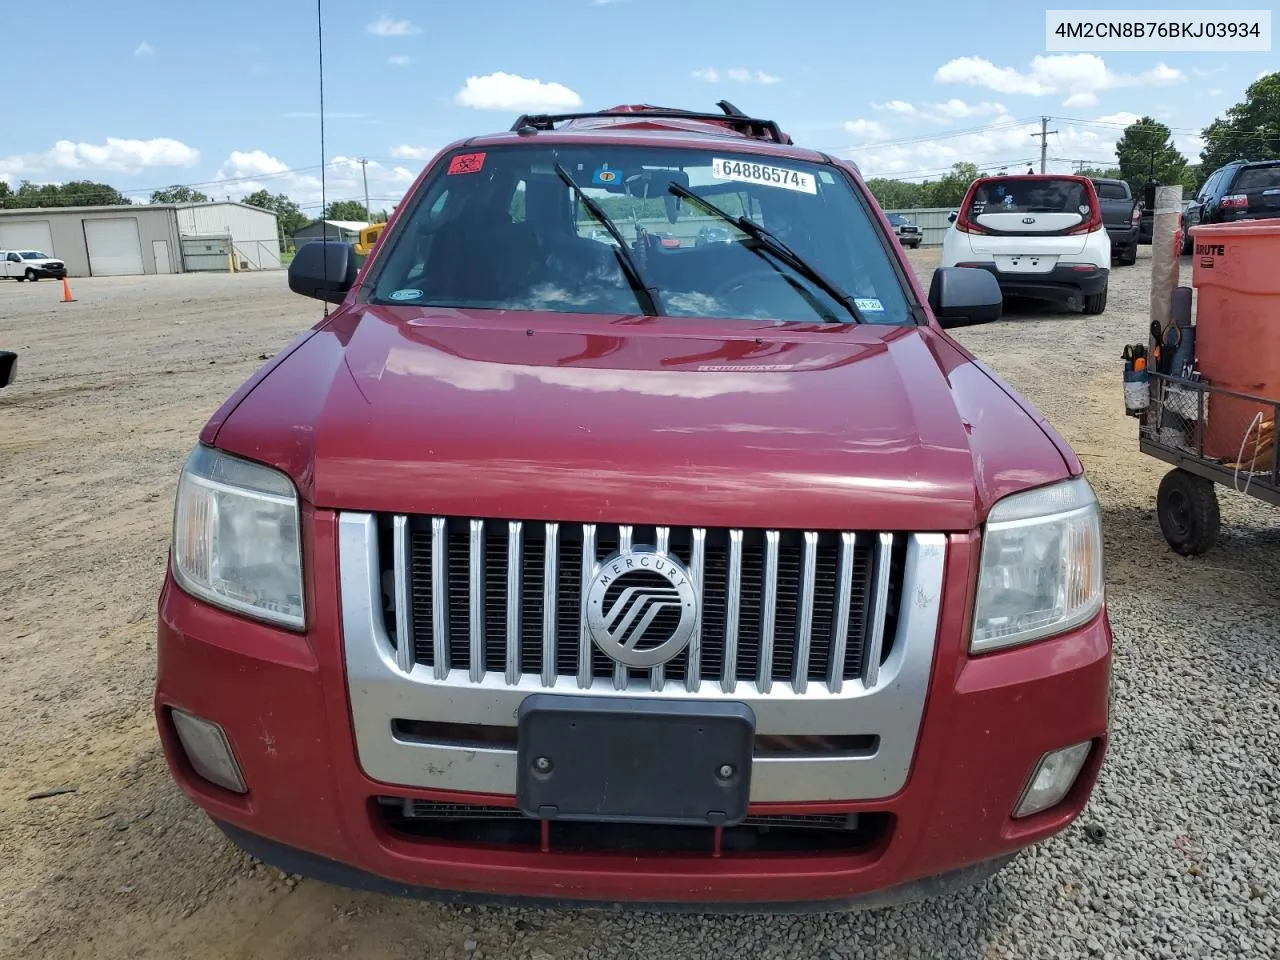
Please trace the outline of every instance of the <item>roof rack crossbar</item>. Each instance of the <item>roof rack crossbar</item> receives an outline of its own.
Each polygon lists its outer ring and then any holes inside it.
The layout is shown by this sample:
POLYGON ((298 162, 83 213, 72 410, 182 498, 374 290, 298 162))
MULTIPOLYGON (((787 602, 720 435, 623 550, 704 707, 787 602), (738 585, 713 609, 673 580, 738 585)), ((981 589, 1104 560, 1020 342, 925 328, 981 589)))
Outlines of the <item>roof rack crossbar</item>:
POLYGON ((789 142, 775 121, 749 117, 739 111, 732 113, 727 112, 720 114, 681 110, 645 110, 630 112, 607 111, 600 111, 554 114, 526 114, 519 116, 509 131, 516 132, 522 128, 532 128, 538 130, 553 130, 556 123, 580 119, 611 118, 625 119, 636 118, 700 120, 744 128, 748 135, 756 137, 766 134, 777 143, 789 142))

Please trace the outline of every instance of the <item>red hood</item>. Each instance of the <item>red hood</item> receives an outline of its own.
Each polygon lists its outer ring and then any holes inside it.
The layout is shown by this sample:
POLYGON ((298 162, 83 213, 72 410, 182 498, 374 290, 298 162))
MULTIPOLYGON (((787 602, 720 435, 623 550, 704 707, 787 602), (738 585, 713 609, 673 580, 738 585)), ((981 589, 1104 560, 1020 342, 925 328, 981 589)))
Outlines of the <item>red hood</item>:
POLYGON ((338 312, 231 400, 205 432, 220 448, 284 468, 306 498, 321 507, 431 514, 652 524, 801 528, 965 530, 975 527, 998 496, 1069 475, 1064 457, 1036 420, 944 336, 926 327, 753 324, 672 319, 356 306, 338 312))

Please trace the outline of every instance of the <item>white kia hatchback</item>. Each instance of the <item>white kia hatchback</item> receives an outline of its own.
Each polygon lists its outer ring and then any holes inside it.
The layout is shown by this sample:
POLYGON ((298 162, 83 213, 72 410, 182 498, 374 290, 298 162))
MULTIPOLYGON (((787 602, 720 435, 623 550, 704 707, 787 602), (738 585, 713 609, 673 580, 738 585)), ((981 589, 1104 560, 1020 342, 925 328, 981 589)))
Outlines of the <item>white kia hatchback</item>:
POLYGON ((1088 178, 1065 175, 1016 175, 978 178, 971 186, 944 237, 940 267, 960 266, 985 269, 994 274, 1005 297, 1021 297, 1058 302, 1091 314, 1101 314, 1106 306, 1111 249, 1095 187, 1088 178))

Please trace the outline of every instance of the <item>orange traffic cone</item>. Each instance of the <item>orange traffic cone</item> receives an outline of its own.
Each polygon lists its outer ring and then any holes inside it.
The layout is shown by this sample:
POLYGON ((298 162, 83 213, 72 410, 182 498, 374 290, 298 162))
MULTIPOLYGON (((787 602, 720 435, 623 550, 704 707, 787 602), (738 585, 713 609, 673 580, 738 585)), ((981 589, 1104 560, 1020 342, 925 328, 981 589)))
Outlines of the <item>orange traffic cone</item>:
POLYGON ((64 296, 62 302, 66 303, 75 302, 75 298, 73 298, 71 292, 67 278, 65 275, 62 279, 64 296))

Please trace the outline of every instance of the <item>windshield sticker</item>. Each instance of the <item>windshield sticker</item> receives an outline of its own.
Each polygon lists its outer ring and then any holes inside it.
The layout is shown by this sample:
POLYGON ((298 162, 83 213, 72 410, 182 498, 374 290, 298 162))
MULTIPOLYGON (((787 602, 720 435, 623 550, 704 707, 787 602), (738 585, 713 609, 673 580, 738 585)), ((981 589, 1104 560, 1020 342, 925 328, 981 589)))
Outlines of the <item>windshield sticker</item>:
POLYGON ((417 289, 400 289, 390 293, 390 299, 400 301, 413 300, 422 297, 422 291, 417 289))
POLYGON ((714 158, 712 162, 712 175, 714 179, 760 184, 816 195, 817 189, 815 179, 812 174, 766 164, 714 158))
POLYGON ((608 163, 604 163, 600 168, 595 170, 592 176, 592 183, 599 185, 609 184, 617 182, 618 176, 617 171, 609 169, 608 163))
POLYGON ((859 311, 868 312, 883 312, 884 308, 881 301, 875 298, 855 298, 854 302, 859 311))
POLYGON ((447 170, 447 175, 469 174, 481 171, 487 154, 482 153, 461 154, 454 157, 451 161, 447 170))

